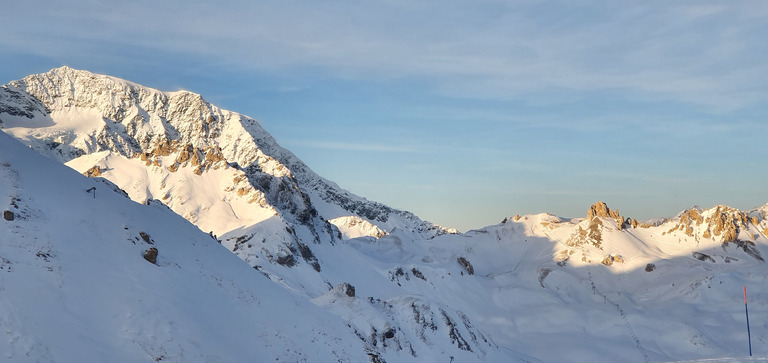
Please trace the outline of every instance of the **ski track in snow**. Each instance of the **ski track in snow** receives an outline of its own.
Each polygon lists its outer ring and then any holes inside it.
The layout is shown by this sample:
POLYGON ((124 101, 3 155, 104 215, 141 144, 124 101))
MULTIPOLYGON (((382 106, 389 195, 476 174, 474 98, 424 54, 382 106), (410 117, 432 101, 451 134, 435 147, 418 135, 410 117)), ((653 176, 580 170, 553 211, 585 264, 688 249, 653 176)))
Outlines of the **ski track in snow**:
POLYGON ((587 273, 593 295, 603 297, 604 301, 609 304, 614 306, 616 310, 623 322, 628 334, 635 344, 644 362, 649 362, 649 358, 646 350, 643 346, 640 340, 636 334, 629 321, 623 307, 618 303, 609 298, 598 289, 593 279, 591 270, 587 267, 587 273))

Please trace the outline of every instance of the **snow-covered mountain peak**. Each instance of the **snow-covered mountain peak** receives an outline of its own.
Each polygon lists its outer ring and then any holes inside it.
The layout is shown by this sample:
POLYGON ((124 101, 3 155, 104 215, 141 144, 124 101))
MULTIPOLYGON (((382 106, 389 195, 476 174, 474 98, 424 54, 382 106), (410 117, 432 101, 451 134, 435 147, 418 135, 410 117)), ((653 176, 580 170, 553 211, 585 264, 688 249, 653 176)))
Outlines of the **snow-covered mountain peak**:
POLYGON ((379 237, 395 229, 407 235, 428 237, 456 232, 421 220, 411 213, 397 210, 352 194, 316 174, 292 153, 282 147, 252 118, 216 107, 205 100, 201 95, 186 91, 164 92, 120 79, 62 66, 47 73, 28 76, 0 88, 0 127, 32 148, 87 175, 99 175, 114 182, 140 203, 157 199, 205 231, 220 237, 225 245, 253 265, 269 271, 271 265, 294 267, 299 265, 320 271, 321 265, 312 251, 312 244, 335 243, 341 235, 379 237), (341 217, 348 218, 337 226, 329 222, 341 217), (254 238, 266 241, 262 244, 245 243, 254 238))
POLYGON ((683 211, 675 218, 659 226, 668 230, 664 233, 680 232, 689 237, 717 240, 723 243, 734 242, 740 239, 751 240, 756 239, 753 229, 758 228, 765 223, 765 217, 748 213, 725 205, 717 205, 708 209, 693 208, 683 211))
MULTIPOLYGON (((681 212, 675 217, 656 224, 644 223, 632 218, 621 216, 618 210, 611 210, 604 202, 597 202, 588 209, 586 218, 577 218, 566 220, 547 214, 516 216, 504 220, 499 226, 510 224, 522 224, 530 236, 538 236, 557 241, 559 246, 552 258, 560 264, 574 264, 579 265, 600 263, 610 265, 619 260, 625 268, 636 267, 643 265, 660 251, 673 254, 685 253, 689 254, 716 246, 726 246, 733 244, 753 258, 762 261, 762 256, 753 247, 756 241, 765 240, 768 235, 768 221, 758 208, 750 212, 746 212, 720 204, 706 210, 695 206, 681 212)), ((728 261, 735 261, 737 257, 731 256, 728 261)))
POLYGON ((247 167, 256 161, 266 172, 281 168, 273 158, 264 156, 249 136, 265 138, 267 134, 258 124, 237 114, 220 109, 210 104, 199 95, 186 91, 164 92, 112 77, 61 67, 44 74, 32 75, 11 83, 5 88, 31 95, 44 106, 44 110, 38 110, 38 116, 47 116, 48 123, 30 127, 22 119, 10 125, 6 122, 5 129, 23 128, 31 129, 11 131, 18 137, 26 137, 29 143, 33 139, 52 139, 47 154, 66 162, 82 155, 107 150, 111 150, 129 158, 141 153, 153 157, 163 156, 192 148, 202 153, 216 148, 226 160, 247 167), (245 130, 246 124, 251 132, 245 130))
POLYGON ((127 158, 136 158, 152 166, 172 173, 180 168, 191 167, 198 176, 208 169, 232 167, 247 174, 252 188, 262 190, 267 197, 270 184, 288 190, 303 190, 311 195, 277 199, 297 199, 287 207, 293 210, 312 210, 300 199, 313 199, 314 208, 319 208, 326 220, 351 215, 360 217, 384 230, 405 229, 420 233, 440 234, 451 231, 421 221, 410 213, 398 211, 353 195, 317 175, 291 153, 283 148, 252 118, 211 105, 200 95, 188 91, 164 92, 112 77, 74 69, 64 66, 46 73, 29 76, 4 86, 0 92, 5 108, 0 111, 5 130, 46 155, 66 163, 87 154, 110 151, 127 158))

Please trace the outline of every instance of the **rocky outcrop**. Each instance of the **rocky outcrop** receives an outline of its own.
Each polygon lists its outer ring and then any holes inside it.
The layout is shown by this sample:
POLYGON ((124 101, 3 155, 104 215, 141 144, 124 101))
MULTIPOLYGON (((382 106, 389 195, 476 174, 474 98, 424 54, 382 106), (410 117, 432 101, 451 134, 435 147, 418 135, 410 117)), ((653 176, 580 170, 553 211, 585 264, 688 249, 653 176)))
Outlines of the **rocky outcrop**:
POLYGON ((611 211, 608 207, 607 204, 601 201, 598 201, 589 208, 587 215, 587 219, 592 219, 596 217, 611 218, 615 219, 620 217, 619 216, 618 210, 611 211))
POLYGON ((692 257, 700 261, 706 261, 714 263, 715 261, 712 257, 706 254, 699 252, 692 252, 692 257))
POLYGON ((587 214, 587 227, 585 230, 580 224, 576 233, 572 235, 566 243, 570 247, 576 247, 586 244, 590 244, 598 248, 601 248, 602 235, 600 230, 603 224, 600 218, 610 217, 610 211, 605 203, 601 202, 597 202, 590 207, 587 214))
POLYGON ((683 213, 680 219, 680 223, 696 223, 696 225, 700 225, 703 223, 703 219, 701 215, 699 210, 696 208, 691 208, 683 213))
POLYGON ((43 103, 38 99, 11 85, 0 86, 0 114, 6 114, 12 116, 17 116, 31 119, 37 115, 47 115, 48 111, 43 103))
POLYGON ((737 239, 740 227, 746 227, 751 220, 744 212, 725 206, 717 206, 712 216, 708 220, 710 228, 714 236, 722 236, 722 242, 731 242, 737 239))
POLYGON ((457 261, 462 267, 469 275, 474 275, 474 268, 470 262, 464 257, 459 257, 458 256, 457 261))
POLYGON ((143 258, 149 262, 153 264, 157 264, 158 249, 153 247, 146 250, 143 255, 143 258))
POLYGON ((587 215, 587 219, 591 220, 597 217, 606 218, 610 218, 616 221, 618 229, 623 229, 625 220, 620 214, 618 210, 614 210, 612 211, 608 208, 607 204, 601 201, 599 201, 592 205, 588 211, 587 215))
POLYGON ((603 233, 603 229, 615 226, 618 231, 628 227, 637 228, 647 228, 651 225, 639 222, 635 219, 626 218, 621 215, 618 209, 612 210, 603 201, 598 201, 589 208, 586 219, 580 223, 576 232, 566 241, 566 245, 573 247, 585 245, 591 245, 602 250, 603 233))
POLYGON ((625 221, 625 225, 629 225, 633 228, 650 228, 651 226, 650 224, 646 223, 639 222, 637 219, 633 218, 627 218, 625 221))
POLYGON ((85 172, 83 174, 88 177, 98 177, 102 175, 102 171, 100 167, 100 166, 97 165, 92 167, 85 172))
POLYGON ((154 244, 154 240, 152 240, 150 236, 146 232, 140 231, 139 234, 141 238, 145 243, 150 244, 154 244))
POLYGON ((346 296, 351 297, 356 297, 355 288, 353 285, 347 283, 343 283, 341 288, 344 292, 346 296))
MULTIPOLYGON (((140 162, 149 169, 156 169, 157 173, 187 171, 200 176, 220 168, 231 169, 234 175, 233 183, 222 184, 225 203, 243 199, 255 209, 273 211, 280 226, 271 229, 271 236, 281 235, 266 247, 255 247, 258 251, 239 251, 246 255, 259 255, 284 266, 295 266, 299 255, 319 271, 319 264, 311 252, 309 245, 326 242, 334 243, 340 232, 327 221, 345 213, 369 224, 366 235, 380 237, 393 228, 426 237, 457 232, 422 220, 411 213, 397 210, 357 196, 320 177, 291 153, 283 148, 252 118, 211 105, 200 95, 188 91, 164 92, 107 76, 61 67, 46 73, 29 76, 3 87, 0 91, 0 114, 27 117, 47 117, 51 119, 52 129, 37 128, 30 135, 29 145, 52 158, 66 163, 87 154, 105 151, 140 162), (56 124, 55 115, 62 113, 81 112, 85 115, 97 114, 88 130, 67 129, 68 125, 56 124), (329 205, 335 216, 322 216, 315 205, 329 205)), ((170 190, 163 190, 163 194, 137 197, 142 201, 148 198, 160 199, 194 224, 203 218, 197 212, 181 212, 181 206, 190 198, 170 190)), ((87 176, 96 176, 105 172, 103 166, 86 171, 87 176)), ((214 231, 221 236, 231 230, 214 231)), ((250 226, 241 226, 244 235, 250 226)), ((209 207, 201 205, 199 212, 209 207)), ((227 235, 231 239, 239 236, 227 235)))
POLYGON ((615 263, 623 263, 624 259, 619 255, 606 255, 601 262, 602 264, 607 266, 611 266, 615 263))
POLYGON ((702 210, 695 207, 682 212, 679 216, 676 222, 672 224, 670 229, 666 230, 663 234, 669 234, 679 231, 689 237, 697 238, 714 239, 724 243, 737 241, 739 234, 742 230, 746 231, 751 226, 756 225, 757 219, 750 216, 745 212, 727 206, 719 205, 707 210, 702 210))

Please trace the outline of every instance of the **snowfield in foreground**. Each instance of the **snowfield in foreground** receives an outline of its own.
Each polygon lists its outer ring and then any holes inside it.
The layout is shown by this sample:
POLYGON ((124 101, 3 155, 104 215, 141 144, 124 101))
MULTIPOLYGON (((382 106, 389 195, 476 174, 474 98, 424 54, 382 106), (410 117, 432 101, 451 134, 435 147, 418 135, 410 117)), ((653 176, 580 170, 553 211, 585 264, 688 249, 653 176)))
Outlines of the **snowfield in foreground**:
POLYGON ((251 361, 315 361, 316 356, 326 361, 362 361, 368 358, 341 320, 273 283, 252 269, 206 234, 159 203, 143 205, 131 201, 108 181, 87 178, 30 150, 4 133, 0 133, 0 196, 9 203, 2 206, 6 212, 0 230, 0 323, 1 328, 0 351, 7 361, 105 362, 110 361, 238 362, 251 361), (156 263, 147 262, 143 254, 152 247, 158 249, 156 263), (86 191, 96 187, 96 198, 86 191))

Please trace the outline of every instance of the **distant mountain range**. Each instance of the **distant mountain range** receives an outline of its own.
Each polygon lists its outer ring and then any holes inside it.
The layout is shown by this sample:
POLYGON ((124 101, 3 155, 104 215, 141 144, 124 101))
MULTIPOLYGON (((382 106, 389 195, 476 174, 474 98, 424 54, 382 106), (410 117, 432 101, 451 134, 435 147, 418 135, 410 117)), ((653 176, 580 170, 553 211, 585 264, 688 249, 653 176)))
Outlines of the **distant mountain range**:
POLYGON ((0 128, 18 141, 0 133, 0 193, 9 201, 0 234, 0 291, 12 297, 0 302, 0 323, 9 338, 0 342, 9 359, 35 361, 241 361, 245 360, 385 362, 550 361, 666 361, 715 358, 737 360, 747 351, 742 285, 753 291, 752 340, 764 343, 768 338, 768 294, 760 290, 768 277, 764 261, 768 252, 768 204, 746 212, 725 206, 691 208, 670 219, 638 222, 599 202, 588 208, 584 218, 565 219, 547 214, 506 217, 500 224, 463 233, 422 220, 413 214, 362 198, 317 175, 291 152, 281 147, 254 119, 210 105, 202 96, 187 91, 163 92, 112 77, 61 67, 44 74, 32 75, 0 87, 0 128))

